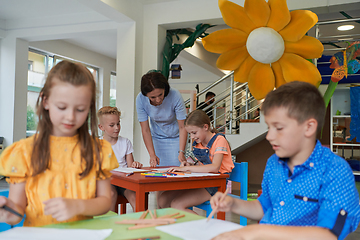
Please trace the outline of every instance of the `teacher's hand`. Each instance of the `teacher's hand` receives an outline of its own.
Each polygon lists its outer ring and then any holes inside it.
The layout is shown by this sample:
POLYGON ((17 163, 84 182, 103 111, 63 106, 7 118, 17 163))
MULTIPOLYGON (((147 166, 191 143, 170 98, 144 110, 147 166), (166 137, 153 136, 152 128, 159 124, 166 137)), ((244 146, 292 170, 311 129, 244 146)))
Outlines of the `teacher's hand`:
POLYGON ((180 151, 178 156, 178 160, 179 160, 181 164, 185 164, 187 161, 185 157, 185 154, 184 153, 180 151))
POLYGON ((150 155, 150 167, 157 167, 155 166, 160 164, 160 159, 155 155, 150 155))

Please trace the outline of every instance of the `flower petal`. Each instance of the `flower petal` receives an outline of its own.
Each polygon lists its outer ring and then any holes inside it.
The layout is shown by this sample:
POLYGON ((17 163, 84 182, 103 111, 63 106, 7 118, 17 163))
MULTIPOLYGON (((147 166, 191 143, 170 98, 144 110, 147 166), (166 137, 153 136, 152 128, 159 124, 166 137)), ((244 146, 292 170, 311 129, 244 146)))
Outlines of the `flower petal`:
POLYGON ((281 67, 282 66, 278 63, 280 62, 273 62, 275 63, 271 63, 271 66, 275 76, 275 87, 277 88, 282 85, 286 83, 286 82, 283 75, 281 67))
POLYGON ((243 7, 236 4, 232 2, 230 2, 226 0, 219 0, 218 2, 220 10, 222 14, 224 22, 229 26, 232 28, 238 29, 243 31, 248 34, 254 29, 256 28, 256 27, 246 13, 243 7))
POLYGON ((291 53, 284 53, 284 55, 280 58, 278 62, 280 63, 284 78, 286 82, 297 81, 307 82, 312 84, 318 87, 322 80, 321 76, 318 70, 315 65, 303 58, 295 54, 291 53))
POLYGON ((220 56, 217 60, 216 64, 219 69, 228 70, 234 70, 238 68, 249 55, 246 49, 246 46, 244 46, 239 48, 233 49, 222 54, 220 56))
POLYGON ((290 13, 291 15, 291 20, 289 24, 283 29, 278 33, 283 37, 285 41, 290 41, 294 42, 298 41, 305 35, 307 31, 313 27, 317 22, 318 18, 316 14, 308 10, 295 10, 290 13))
POLYGON ((270 8, 266 1, 264 0, 245 0, 244 7, 245 11, 256 27, 262 27, 266 26, 270 16, 270 8))
POLYGON ((289 42, 285 41, 285 52, 292 53, 294 53, 306 59, 319 58, 322 56, 322 51, 323 53, 324 48, 322 44, 318 39, 308 36, 305 36, 296 42, 289 42))
POLYGON ((268 93, 274 89, 275 85, 275 77, 271 67, 270 68, 270 64, 265 64, 258 62, 257 62, 251 70, 249 74, 248 86, 251 93, 255 98, 255 99, 260 100, 264 98, 267 94, 268 93))
POLYGON ((248 34, 240 30, 236 29, 221 29, 223 30, 216 31, 203 38, 202 41, 204 47, 207 51, 215 53, 223 53, 232 49, 238 48, 244 46, 246 43, 247 38, 248 34))
POLYGON ((286 0, 269 0, 268 3, 271 11, 269 19, 267 25, 267 27, 273 28, 276 32, 281 30, 290 22, 291 18, 290 13, 288 9, 286 0))
POLYGON ((237 70, 234 71, 234 80, 238 82, 244 83, 248 81, 249 71, 250 73, 250 71, 257 61, 255 60, 249 55, 240 66, 237 70))

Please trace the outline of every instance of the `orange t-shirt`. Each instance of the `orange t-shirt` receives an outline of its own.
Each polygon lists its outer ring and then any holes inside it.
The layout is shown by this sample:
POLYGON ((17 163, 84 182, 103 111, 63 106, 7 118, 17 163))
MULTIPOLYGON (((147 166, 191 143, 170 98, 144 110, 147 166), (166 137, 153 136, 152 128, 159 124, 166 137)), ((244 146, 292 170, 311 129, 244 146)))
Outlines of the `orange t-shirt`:
MULTIPOLYGON (((223 154, 223 158, 219 171, 221 173, 230 173, 234 167, 234 166, 231 155, 231 150, 229 145, 227 141, 224 136, 218 135, 214 142, 212 146, 209 151, 209 157, 211 161, 213 161, 214 155, 218 153, 222 153, 223 154)), ((207 149, 207 147, 204 147, 201 143, 197 143, 194 147, 201 149, 207 149)), ((215 134, 215 132, 212 136, 212 138, 215 134)))

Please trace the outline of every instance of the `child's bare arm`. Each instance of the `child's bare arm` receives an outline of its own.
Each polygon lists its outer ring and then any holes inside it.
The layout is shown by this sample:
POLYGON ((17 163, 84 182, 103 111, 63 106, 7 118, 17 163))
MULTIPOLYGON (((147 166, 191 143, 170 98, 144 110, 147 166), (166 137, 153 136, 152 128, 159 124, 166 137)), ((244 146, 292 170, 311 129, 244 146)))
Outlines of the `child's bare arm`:
POLYGON ((320 239, 335 240, 337 239, 335 235, 328 229, 314 226, 313 228, 308 226, 304 227, 282 226, 263 224, 254 224, 237 230, 221 234, 211 240, 253 240, 257 239, 270 240, 286 240, 290 239, 295 240, 301 240, 305 239, 310 240, 316 240, 320 239))
POLYGON ((142 163, 135 161, 134 160, 132 153, 128 154, 125 157, 127 164, 128 167, 139 168, 140 168, 144 165, 142 163))
POLYGON ((132 153, 125 155, 125 157, 127 164, 128 167, 132 167, 133 163, 134 163, 134 159, 132 153))
POLYGON ((252 201, 246 201, 239 199, 233 198, 229 196, 225 197, 224 201, 219 202, 224 193, 218 192, 210 199, 210 201, 211 205, 214 210, 218 205, 218 211, 222 211, 226 212, 230 211, 232 212, 250 219, 259 221, 263 216, 264 215, 262 207, 259 201, 258 200, 252 201))
POLYGON ((0 196, 0 222, 5 222, 9 224, 14 225, 18 223, 22 220, 21 218, 3 209, 1 209, 1 207, 5 205, 11 208, 17 212, 23 215, 25 211, 27 200, 26 201, 25 186, 26 182, 21 182, 23 183, 11 184, 10 183, 9 194, 9 198, 2 197, 0 196))
POLYGON ((85 199, 87 200, 79 199, 57 198, 50 199, 44 202, 45 205, 44 210, 45 215, 50 215, 59 221, 64 221, 69 219, 77 215, 81 215, 92 216, 104 214, 108 212, 111 206, 111 190, 110 179, 103 180, 97 180, 96 185, 96 197, 92 199, 85 199))

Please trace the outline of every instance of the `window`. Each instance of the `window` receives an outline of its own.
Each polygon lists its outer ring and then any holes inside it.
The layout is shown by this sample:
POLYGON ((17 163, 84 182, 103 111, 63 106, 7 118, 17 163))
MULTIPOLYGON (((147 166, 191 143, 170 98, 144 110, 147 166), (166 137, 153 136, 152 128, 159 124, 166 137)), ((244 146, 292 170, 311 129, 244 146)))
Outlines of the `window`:
POLYGON ((28 137, 34 134, 36 130, 38 120, 36 113, 36 103, 39 93, 43 86, 45 81, 45 77, 51 67, 52 69, 54 58, 49 54, 33 49, 29 49, 28 58, 28 83, 27 106, 27 117, 26 136, 28 137))
POLYGON ((111 72, 110 83, 110 106, 115 107, 116 105, 116 74, 115 72, 111 72))
MULTIPOLYGON (((45 83, 46 77, 51 68, 60 62, 66 59, 66 58, 45 52, 30 48, 29 47, 28 60, 28 83, 27 106, 27 117, 26 136, 28 137, 34 134, 36 131, 38 120, 36 113, 36 102, 38 98, 40 92, 45 83)), ((95 82, 98 84, 99 73, 99 69, 90 65, 84 64, 89 70, 93 74, 95 82)), ((76 61, 69 59, 66 60, 77 62, 76 61)))

